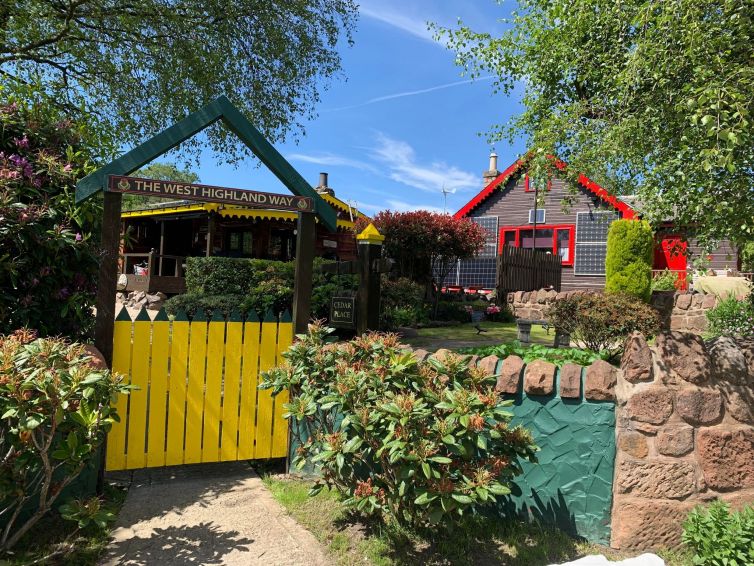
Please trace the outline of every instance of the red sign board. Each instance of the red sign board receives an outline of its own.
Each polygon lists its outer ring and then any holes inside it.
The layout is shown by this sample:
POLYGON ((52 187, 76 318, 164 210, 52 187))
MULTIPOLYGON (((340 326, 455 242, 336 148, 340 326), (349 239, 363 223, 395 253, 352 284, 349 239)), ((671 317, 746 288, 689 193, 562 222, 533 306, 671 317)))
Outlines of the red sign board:
POLYGON ((194 200, 204 202, 212 202, 258 208, 285 210, 300 212, 312 212, 314 208, 313 198, 307 197, 270 193, 240 189, 197 184, 191 184, 174 181, 165 181, 112 175, 109 179, 108 191, 151 196, 162 198, 194 200))

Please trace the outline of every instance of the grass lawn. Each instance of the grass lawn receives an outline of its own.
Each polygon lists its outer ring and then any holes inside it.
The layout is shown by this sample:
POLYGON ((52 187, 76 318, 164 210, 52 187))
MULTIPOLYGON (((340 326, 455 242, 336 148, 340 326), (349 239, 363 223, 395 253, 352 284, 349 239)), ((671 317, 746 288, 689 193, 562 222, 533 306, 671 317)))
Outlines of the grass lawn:
MULTIPOLYGON (((440 533, 432 540, 374 521, 369 521, 347 513, 335 492, 323 491, 310 499, 308 492, 311 482, 279 476, 264 476, 264 482, 276 498, 296 520, 312 532, 325 547, 338 565, 370 564, 377 566, 426 564, 431 565, 472 564, 518 566, 539 566, 571 560, 589 554, 602 554, 614 560, 637 554, 623 555, 604 547, 572 539, 560 531, 520 522, 479 518, 471 519, 450 536, 440 533)), ((662 553, 669 566, 689 566, 691 561, 674 553, 662 553)))
MULTIPOLYGON (((61 566, 95 566, 108 544, 111 530, 109 524, 105 529, 91 525, 79 531, 75 522, 65 520, 55 511, 35 524, 12 550, 12 554, 0 555, 0 566, 30 566, 34 564, 61 566)), ((116 515, 122 506, 127 493, 125 488, 114 485, 106 485, 105 490, 103 507, 116 515)))
MULTIPOLYGON (((454 326, 431 328, 423 328, 418 330, 418 337, 403 339, 406 343, 416 348, 437 349, 443 347, 452 348, 482 346, 512 342, 517 339, 517 328, 515 322, 502 323, 494 322, 483 322, 479 325, 488 332, 478 334, 474 323, 468 323, 454 326)), ((554 330, 550 329, 549 334, 540 326, 532 326, 531 333, 531 342, 551 346, 554 339, 554 330)))

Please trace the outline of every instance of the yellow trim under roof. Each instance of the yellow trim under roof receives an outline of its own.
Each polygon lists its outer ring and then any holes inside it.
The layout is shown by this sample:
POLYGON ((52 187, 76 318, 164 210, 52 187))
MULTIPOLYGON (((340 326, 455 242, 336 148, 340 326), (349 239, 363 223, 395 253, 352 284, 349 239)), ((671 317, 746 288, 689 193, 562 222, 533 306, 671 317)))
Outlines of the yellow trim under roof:
POLYGON ((343 201, 332 195, 325 193, 318 193, 325 201, 347 213, 351 210, 355 219, 361 216, 365 215, 356 208, 351 206, 347 203, 343 201))
MULTIPOLYGON (((222 205, 215 203, 180 205, 169 207, 149 209, 150 210, 126 211, 121 214, 122 219, 194 212, 205 212, 216 211, 221 217, 232 218, 249 218, 272 219, 288 221, 296 221, 299 215, 295 212, 261 209, 255 209, 246 207, 222 205)), ((337 220, 337 228, 353 229, 355 223, 348 220, 337 220)))

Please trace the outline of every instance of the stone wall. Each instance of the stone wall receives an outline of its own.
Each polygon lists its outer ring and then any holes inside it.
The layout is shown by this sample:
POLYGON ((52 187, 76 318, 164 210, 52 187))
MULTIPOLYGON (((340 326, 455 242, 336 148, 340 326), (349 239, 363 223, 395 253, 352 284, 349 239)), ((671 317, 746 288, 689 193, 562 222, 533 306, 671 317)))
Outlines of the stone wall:
MULTIPOLYGON (((658 337, 655 346, 649 347, 643 337, 636 335, 629 339, 617 379, 617 454, 615 472, 611 546, 623 549, 646 549, 675 546, 680 543, 683 519, 694 506, 719 498, 729 502, 735 507, 754 502, 754 350, 754 341, 735 341, 729 338, 719 338, 706 343, 693 333, 669 332, 658 337)), ((690 305, 683 299, 682 307, 690 305)))
MULTIPOLYGON (((672 330, 695 332, 704 332, 707 328, 706 312, 717 305, 717 296, 710 294, 683 292, 667 292, 661 291, 652 293, 651 304, 659 311, 665 328, 672 330)), ((577 294, 596 291, 584 291, 580 290, 563 292, 557 292, 549 290, 538 290, 540 291, 508 293, 507 302, 515 317, 536 320, 547 320, 546 311, 550 304, 557 299, 563 298, 577 294)))

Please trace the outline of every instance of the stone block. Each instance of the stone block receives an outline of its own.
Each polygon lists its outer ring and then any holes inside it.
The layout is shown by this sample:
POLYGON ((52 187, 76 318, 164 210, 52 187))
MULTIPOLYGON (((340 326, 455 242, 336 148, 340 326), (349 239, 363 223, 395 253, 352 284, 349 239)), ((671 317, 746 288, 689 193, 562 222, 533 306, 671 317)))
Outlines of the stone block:
POLYGON ((515 303, 519 303, 523 302, 523 297, 524 293, 521 291, 516 291, 514 294, 514 301, 515 303))
POLYGON ((443 349, 439 349, 431 356, 433 357, 437 360, 443 362, 441 361, 445 361, 448 357, 453 355, 453 351, 452 353, 449 349, 441 348, 443 349))
POLYGON ((670 330, 683 331, 687 330, 687 318, 685 314, 681 315, 670 315, 669 326, 670 330))
POLYGON ((560 371, 560 394, 561 398, 579 398, 581 393, 581 377, 583 368, 580 365, 572 363, 568 363, 563 365, 560 371))
POLYGON ((754 424, 754 390, 746 387, 739 387, 727 392, 726 407, 729 414, 736 420, 742 423, 754 424))
POLYGON ((642 459, 648 455, 648 445, 646 437, 640 433, 632 431, 623 431, 619 433, 617 443, 619 449, 628 454, 633 458, 642 459))
POLYGON ((427 350, 423 349, 415 349, 417 350, 413 350, 413 357, 419 362, 425 361, 430 355, 430 354, 427 350))
POLYGON ((716 306, 717 300, 716 295, 712 294, 704 294, 701 307, 706 310, 712 309, 716 306))
POLYGON ((661 387, 651 387, 634 393, 628 401, 626 405, 626 412, 631 420, 657 425, 664 423, 671 416, 673 409, 673 402, 672 393, 666 389, 661 387))
POLYGON ((477 366, 485 372, 485 374, 492 376, 497 374, 497 368, 499 361, 499 357, 492 355, 483 358, 478 362, 477 366))
POLYGON ((748 370, 748 382, 754 387, 754 339, 740 339, 736 341, 744 356, 747 362, 748 370))
POLYGON ((677 382, 676 377, 688 382, 698 384, 706 382, 711 374, 711 361, 702 338, 695 334, 683 332, 672 331, 659 334, 656 340, 657 349, 663 361, 672 374, 666 377, 673 383, 677 382))
POLYGON ((518 390, 520 382, 521 372, 524 366, 524 362, 519 356, 511 355, 504 359, 500 369, 495 390, 501 393, 515 394, 518 390))
POLYGON ((697 432, 696 448, 698 460, 703 473, 704 479, 708 486, 716 490, 726 491, 735 489, 754 488, 754 428, 747 426, 732 426, 727 427, 704 428, 697 432))
POLYGON ((696 425, 709 425, 714 423, 722 417, 722 412, 723 406, 721 393, 716 390, 698 388, 694 387, 681 390, 676 394, 675 405, 677 413, 688 423, 696 425))
POLYGON ((669 424, 660 429, 655 440, 655 447, 659 453, 668 456, 681 456, 690 452, 693 448, 694 428, 684 424, 669 424))
POLYGON ((675 305, 675 309, 686 310, 691 306, 692 298, 690 294, 685 293, 683 294, 678 294, 676 300, 675 305))
POLYGON ((682 524, 688 513, 694 506, 696 502, 678 501, 656 501, 639 499, 625 496, 617 496, 613 507, 612 518, 611 546, 615 549, 645 551, 676 547, 681 546, 682 524))
POLYGON ((554 379, 556 370, 556 366, 552 363, 541 360, 535 360, 526 366, 524 380, 524 389, 527 394, 534 395, 549 395, 553 392, 554 386, 554 379))
POLYGON ((702 332, 706 331, 708 327, 708 321, 705 314, 699 314, 697 315, 689 315, 687 319, 687 325, 688 329, 693 331, 702 332))
POLYGON ((712 367, 715 377, 736 384, 745 384, 748 380, 748 365, 744 353, 735 340, 729 337, 718 337, 708 342, 707 346, 712 362, 712 367))
POLYGON ((604 360, 597 360, 586 369, 585 384, 585 391, 584 395, 586 399, 602 401, 615 400, 615 394, 614 390, 617 379, 617 369, 604 360))
POLYGON ((672 499, 683 499, 696 492, 695 466, 691 463, 684 461, 656 461, 624 460, 620 462, 616 478, 616 490, 620 493, 649 498, 672 499))
POLYGON ((624 348, 624 354, 621 361, 621 369, 623 370, 624 378, 630 382, 635 383, 643 381, 651 381, 653 377, 653 368, 651 351, 644 336, 638 332, 633 332, 627 339, 624 348))
POLYGON ((704 295, 698 294, 693 294, 692 297, 691 308, 697 309, 701 308, 703 303, 704 295))

